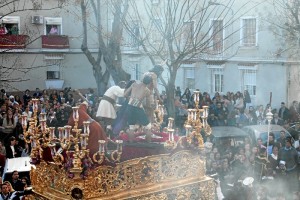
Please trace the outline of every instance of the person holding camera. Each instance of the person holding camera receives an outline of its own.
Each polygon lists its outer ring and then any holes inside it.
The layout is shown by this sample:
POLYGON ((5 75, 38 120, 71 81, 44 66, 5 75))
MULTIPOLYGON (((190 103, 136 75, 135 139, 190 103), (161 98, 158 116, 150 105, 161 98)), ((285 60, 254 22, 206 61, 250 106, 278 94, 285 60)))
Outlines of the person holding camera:
POLYGON ((291 138, 286 138, 285 145, 285 147, 283 147, 279 150, 278 157, 278 166, 281 166, 285 171, 285 177, 283 177, 283 181, 285 182, 289 189, 291 193, 295 191, 298 191, 298 176, 297 172, 298 166, 298 154, 296 150, 292 145, 292 143, 291 138))

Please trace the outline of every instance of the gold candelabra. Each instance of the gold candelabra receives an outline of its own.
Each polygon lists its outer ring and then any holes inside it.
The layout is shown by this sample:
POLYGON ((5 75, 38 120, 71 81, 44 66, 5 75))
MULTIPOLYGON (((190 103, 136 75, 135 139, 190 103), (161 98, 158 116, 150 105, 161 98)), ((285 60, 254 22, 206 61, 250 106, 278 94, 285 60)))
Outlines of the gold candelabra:
MULTIPOLYGON (((28 125, 27 115, 21 115, 21 121, 23 129, 24 137, 25 142, 31 145, 32 148, 30 157, 34 160, 40 161, 43 160, 43 151, 45 148, 49 148, 51 152, 51 156, 55 165, 63 166, 68 161, 65 159, 71 159, 72 165, 68 172, 74 173, 74 177, 79 177, 82 172, 82 159, 86 158, 92 162, 92 159, 89 157, 88 140, 90 132, 90 121, 83 121, 83 133, 82 129, 78 128, 79 117, 79 107, 72 107, 73 112, 72 115, 74 122, 74 127, 67 125, 63 127, 57 127, 58 133, 56 137, 55 127, 47 127, 47 120, 46 113, 41 112, 38 116, 38 107, 39 99, 33 99, 33 116, 30 120, 28 125), (67 156, 63 156, 63 151, 65 151, 67 156)), ((110 152, 110 157, 107 157, 105 153, 106 149, 106 140, 99 140, 99 151, 93 155, 93 161, 97 164, 102 164, 104 160, 111 162, 119 162, 122 154, 122 148, 123 140, 116 140, 117 149, 110 152)))
POLYGON ((208 106, 202 106, 202 109, 199 108, 200 92, 198 91, 194 91, 194 96, 195 108, 193 109, 188 109, 188 114, 187 119, 184 125, 184 126, 186 130, 186 138, 188 143, 192 143, 192 142, 196 143, 199 148, 203 148, 204 146, 203 138, 201 134, 202 130, 206 135, 211 135, 211 128, 208 123, 207 121, 208 115, 208 106))

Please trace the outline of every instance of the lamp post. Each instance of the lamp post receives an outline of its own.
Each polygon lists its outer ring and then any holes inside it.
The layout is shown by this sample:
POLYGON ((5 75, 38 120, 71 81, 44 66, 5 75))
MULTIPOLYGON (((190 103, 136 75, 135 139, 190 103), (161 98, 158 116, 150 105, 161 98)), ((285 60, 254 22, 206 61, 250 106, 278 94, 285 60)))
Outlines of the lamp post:
POLYGON ((266 114, 266 118, 268 122, 268 128, 267 143, 267 149, 266 147, 267 153, 267 159, 268 161, 268 157, 269 153, 268 151, 269 145, 269 140, 270 128, 271 120, 273 119, 273 115, 271 111, 271 106, 268 110, 268 113, 266 114))

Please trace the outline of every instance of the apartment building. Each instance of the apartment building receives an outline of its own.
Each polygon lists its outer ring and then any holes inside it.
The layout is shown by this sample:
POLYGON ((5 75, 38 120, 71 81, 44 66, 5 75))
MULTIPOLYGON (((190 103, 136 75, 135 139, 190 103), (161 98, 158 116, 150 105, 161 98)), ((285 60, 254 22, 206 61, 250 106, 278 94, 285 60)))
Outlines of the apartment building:
MULTIPOLYGON (((206 37, 211 37, 206 50, 181 63, 177 73, 175 85, 182 88, 199 89, 203 92, 207 90, 212 96, 216 92, 224 93, 248 90, 251 96, 254 105, 265 104, 269 102, 272 95, 272 105, 277 108, 282 101, 289 102, 299 98, 297 79, 293 74, 298 74, 298 61, 288 59, 288 54, 280 51, 285 48, 269 29, 268 23, 264 20, 268 14, 265 9, 273 9, 265 3, 243 5, 246 1, 235 1, 233 5, 224 0, 205 1, 208 7, 202 7, 211 13, 202 23, 202 30, 206 30, 206 37)), ((82 38, 82 23, 79 16, 80 5, 74 3, 62 8, 19 11, 7 15, 6 8, 0 8, 0 12, 2 23, 6 28, 8 33, 0 36, 1 66, 1 79, 10 81, 10 90, 20 90, 40 88, 55 88, 59 89, 64 87, 81 88, 96 87, 91 65, 81 50, 82 38)), ((142 74, 153 66, 137 38, 144 36, 151 38, 151 45, 158 45, 162 38, 158 31, 151 31, 149 36, 141 24, 152 22, 157 27, 163 27, 166 22, 163 16, 152 18, 144 12, 140 12, 147 17, 139 19, 127 18, 128 26, 124 30, 122 48, 122 63, 125 70, 130 73, 132 79, 140 79, 142 74)), ((185 30, 181 38, 192 38, 199 18, 182 21, 185 30)), ((112 17, 107 10, 111 7, 106 4, 103 8, 104 31, 110 32, 112 24, 112 17)), ((166 80, 170 79, 170 73, 164 63, 169 61, 156 56, 155 64, 163 64, 166 69, 162 77, 166 80)), ((164 0, 147 1, 147 6, 152 9, 160 9, 164 0)), ((92 52, 97 52, 96 34, 89 36, 89 46, 92 52)), ((57 6, 62 1, 54 0, 43 1, 42 9, 57 6)), ((137 1, 139 10, 143 11, 143 1, 137 1)), ((6 81, 1 81, 2 87, 7 87, 6 81)), ((160 90, 166 90, 160 83, 160 90)), ((129 13, 135 12, 133 9, 129 9, 129 13)), ((27 0, 28 8, 32 5, 27 0)))

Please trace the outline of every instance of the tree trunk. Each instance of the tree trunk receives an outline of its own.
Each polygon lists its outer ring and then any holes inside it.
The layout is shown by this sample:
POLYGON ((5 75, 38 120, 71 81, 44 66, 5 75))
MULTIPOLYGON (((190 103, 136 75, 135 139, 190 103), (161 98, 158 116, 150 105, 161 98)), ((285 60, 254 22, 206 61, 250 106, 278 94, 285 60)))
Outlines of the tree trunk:
POLYGON ((175 72, 173 71, 170 76, 170 80, 169 80, 166 88, 167 100, 167 109, 169 117, 171 117, 175 119, 175 108, 174 101, 175 87, 176 71, 175 72))
POLYGON ((96 82, 98 91, 98 95, 100 96, 104 96, 103 95, 107 89, 108 82, 109 78, 110 75, 108 71, 106 70, 104 74, 102 74, 101 70, 101 66, 93 66, 94 71, 94 75, 96 82))

